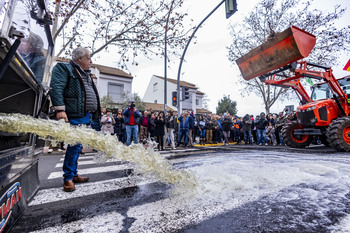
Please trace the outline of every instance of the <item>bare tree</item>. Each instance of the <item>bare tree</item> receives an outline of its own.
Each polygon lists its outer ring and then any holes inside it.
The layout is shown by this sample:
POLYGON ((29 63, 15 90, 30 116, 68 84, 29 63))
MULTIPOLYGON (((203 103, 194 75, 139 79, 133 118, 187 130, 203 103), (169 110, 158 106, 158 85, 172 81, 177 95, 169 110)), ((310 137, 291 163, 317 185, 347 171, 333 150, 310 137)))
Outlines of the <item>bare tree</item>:
POLYGON ((144 0, 137 0, 133 1, 123 0, 76 0, 72 1, 62 0, 56 0, 55 19, 55 24, 53 28, 53 34, 55 38, 60 38, 60 43, 56 43, 60 52, 56 55, 68 55, 74 47, 82 45, 90 48, 93 56, 102 51, 109 51, 112 55, 113 59, 119 62, 120 69, 127 64, 138 64, 136 57, 141 54, 146 56, 163 54, 163 48, 165 24, 167 15, 170 10, 171 1, 174 2, 170 16, 170 23, 168 27, 168 45, 176 54, 176 47, 181 47, 185 43, 187 34, 182 23, 187 14, 179 11, 184 0, 164 0, 160 1, 144 0))
MULTIPOLYGON (((231 25, 232 44, 228 48, 230 61, 235 64, 235 60, 265 42, 266 42, 268 37, 276 33, 280 32, 293 25, 313 34, 317 37, 317 42, 315 47, 307 60, 312 62, 329 66, 337 64, 339 53, 350 50, 350 26, 342 28, 338 28, 334 25, 344 14, 345 10, 336 4, 331 12, 323 12, 319 10, 311 8, 311 1, 289 0, 263 0, 257 4, 253 10, 247 15, 241 23, 237 24, 231 25)), ((242 78, 239 82, 243 84, 242 95, 251 93, 255 93, 263 99, 266 112, 270 112, 270 108, 275 104, 277 100, 287 98, 291 96, 287 89, 263 84, 260 80, 256 78, 247 82, 242 78)))

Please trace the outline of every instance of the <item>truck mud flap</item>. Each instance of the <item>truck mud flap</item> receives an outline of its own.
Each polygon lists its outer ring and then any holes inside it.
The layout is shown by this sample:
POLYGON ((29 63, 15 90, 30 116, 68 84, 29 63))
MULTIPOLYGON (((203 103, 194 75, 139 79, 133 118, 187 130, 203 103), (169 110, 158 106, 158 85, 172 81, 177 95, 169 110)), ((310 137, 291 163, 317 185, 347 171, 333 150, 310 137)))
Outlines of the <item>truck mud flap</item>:
POLYGON ((0 233, 9 232, 14 225, 24 213, 27 207, 30 200, 38 190, 40 182, 39 183, 38 168, 38 161, 36 161, 25 170, 12 182, 5 187, 1 187, 0 196, 1 197, 0 204, 0 214, 1 218, 0 225, 0 233))

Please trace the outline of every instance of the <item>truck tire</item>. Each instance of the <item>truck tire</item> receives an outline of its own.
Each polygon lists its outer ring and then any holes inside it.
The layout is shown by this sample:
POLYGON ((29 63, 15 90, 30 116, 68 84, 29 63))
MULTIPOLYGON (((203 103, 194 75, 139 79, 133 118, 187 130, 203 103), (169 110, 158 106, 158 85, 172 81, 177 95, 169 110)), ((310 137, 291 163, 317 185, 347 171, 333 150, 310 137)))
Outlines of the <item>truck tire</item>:
POLYGON ((293 121, 285 124, 282 129, 282 134, 283 142, 290 147, 295 148, 304 148, 307 146, 309 146, 313 139, 313 137, 309 135, 294 135, 294 130, 297 129, 303 129, 303 128, 300 124, 295 121, 293 121))
POLYGON ((328 129, 327 134, 328 141, 330 144, 330 146, 338 151, 346 152, 350 152, 350 117, 342 117, 333 121, 330 125, 328 129))

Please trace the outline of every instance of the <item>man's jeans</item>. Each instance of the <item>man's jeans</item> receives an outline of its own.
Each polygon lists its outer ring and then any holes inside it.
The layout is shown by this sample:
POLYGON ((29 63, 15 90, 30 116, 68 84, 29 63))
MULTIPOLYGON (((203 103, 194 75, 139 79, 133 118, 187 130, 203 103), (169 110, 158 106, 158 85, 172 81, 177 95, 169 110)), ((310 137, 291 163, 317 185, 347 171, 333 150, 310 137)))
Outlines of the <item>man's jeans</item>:
POLYGON ((138 125, 126 125, 125 128, 126 126, 126 131, 127 137, 126 144, 128 147, 131 143, 131 139, 133 138, 134 142, 134 144, 138 144, 138 125))
POLYGON ((187 145, 188 141, 189 129, 187 128, 182 128, 184 129, 180 129, 178 141, 178 147, 180 144, 183 136, 185 136, 184 142, 185 148, 187 145))
POLYGON ((266 130, 264 129, 257 129, 258 144, 262 144, 265 143, 266 139, 266 130))
POLYGON ((206 137, 206 130, 204 129, 203 128, 200 132, 200 137, 201 139, 205 139, 206 137))
MULTIPOLYGON (((64 161, 63 166, 64 178, 64 182, 68 181, 73 179, 73 177, 78 175, 77 170, 78 160, 81 150, 81 144, 77 144, 75 145, 68 145, 66 152, 64 161)), ((86 115, 82 118, 73 118, 69 119, 70 124, 73 125, 80 125, 82 124, 91 125, 92 121, 92 114, 88 113, 86 113, 86 115)))
POLYGON ((250 144, 252 143, 251 136, 251 131, 250 130, 248 131, 244 131, 244 138, 245 144, 251 143, 250 144))

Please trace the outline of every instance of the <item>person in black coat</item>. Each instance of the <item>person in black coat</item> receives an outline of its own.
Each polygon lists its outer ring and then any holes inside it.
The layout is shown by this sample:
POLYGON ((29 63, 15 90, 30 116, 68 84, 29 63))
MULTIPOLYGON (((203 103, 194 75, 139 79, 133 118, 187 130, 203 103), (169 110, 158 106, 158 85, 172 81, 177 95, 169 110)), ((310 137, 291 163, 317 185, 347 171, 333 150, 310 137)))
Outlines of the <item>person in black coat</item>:
POLYGON ((229 145, 229 141, 230 131, 233 127, 233 122, 231 118, 229 117, 227 113, 224 113, 224 116, 222 120, 221 119, 221 124, 224 137, 224 145, 229 145))
POLYGON ((117 114, 115 115, 114 119, 116 123, 114 125, 114 131, 115 135, 117 135, 119 141, 123 143, 126 141, 125 135, 125 131, 124 118, 122 114, 122 110, 120 109, 119 109, 117 114))
POLYGON ((256 124, 258 136, 258 144, 261 145, 265 143, 266 143, 266 128, 268 125, 268 119, 266 117, 265 113, 262 112, 260 115, 260 117, 256 124))
POLYGON ((165 119, 164 112, 160 112, 157 117, 156 115, 155 122, 155 136, 157 140, 158 146, 158 150, 164 150, 164 135, 165 119))

